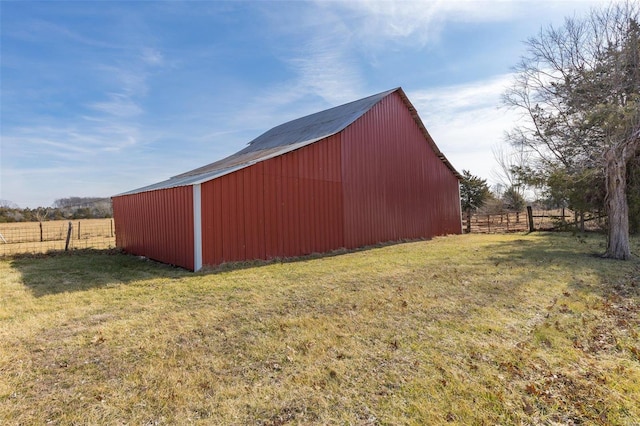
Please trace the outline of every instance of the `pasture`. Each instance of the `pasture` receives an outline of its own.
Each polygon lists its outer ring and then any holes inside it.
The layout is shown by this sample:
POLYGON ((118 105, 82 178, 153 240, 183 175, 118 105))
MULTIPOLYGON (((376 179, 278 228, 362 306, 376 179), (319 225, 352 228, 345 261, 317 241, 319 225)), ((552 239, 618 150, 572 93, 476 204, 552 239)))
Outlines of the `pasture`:
MULTIPOLYGON (((233 425, 338 424, 372 425, 477 424, 557 424, 634 425, 640 417, 640 261, 611 261, 596 256, 604 250, 604 236, 541 233, 521 234, 461 235, 282 262, 227 265, 196 274, 110 250, 86 250, 0 258, 0 417, 4 424, 229 424, 233 425)), ((634 254, 640 253, 640 240, 634 239, 634 254)))
POLYGON ((69 249, 106 249, 115 247, 115 235, 113 218, 100 219, 60 220, 37 222, 26 222, 0 223, 0 256, 28 253, 45 253, 52 250, 65 250, 68 233, 69 235, 69 249), (69 233, 69 224, 71 224, 71 232, 69 233))

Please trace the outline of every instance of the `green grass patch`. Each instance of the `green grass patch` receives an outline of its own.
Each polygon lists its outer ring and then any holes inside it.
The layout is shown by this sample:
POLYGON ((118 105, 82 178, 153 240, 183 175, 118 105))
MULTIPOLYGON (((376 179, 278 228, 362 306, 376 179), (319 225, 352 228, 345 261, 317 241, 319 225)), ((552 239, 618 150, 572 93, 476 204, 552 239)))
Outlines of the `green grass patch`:
MULTIPOLYGON (((601 235, 539 234, 463 235, 280 263, 228 266, 203 273, 192 273, 112 251, 18 257, 0 260, 0 417, 7 424, 315 424, 596 424, 631 425, 640 418, 640 261, 611 261, 596 256, 605 250, 601 235)), ((640 252, 640 241, 635 240, 634 253, 640 252)))

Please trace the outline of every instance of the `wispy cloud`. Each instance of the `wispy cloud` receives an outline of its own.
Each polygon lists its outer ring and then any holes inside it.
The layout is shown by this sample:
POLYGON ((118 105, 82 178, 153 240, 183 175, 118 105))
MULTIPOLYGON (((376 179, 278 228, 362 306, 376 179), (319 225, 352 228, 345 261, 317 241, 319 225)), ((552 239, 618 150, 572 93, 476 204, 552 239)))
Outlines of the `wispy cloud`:
POLYGON ((350 52, 346 42, 336 37, 331 37, 332 41, 326 38, 312 40, 302 54, 288 61, 297 74, 296 89, 303 94, 312 94, 320 97, 330 104, 336 104, 352 100, 362 85, 363 77, 354 60, 349 57, 350 52))
POLYGON ((114 117, 122 119, 134 117, 144 113, 143 100, 148 91, 148 81, 151 71, 162 67, 165 63, 163 54, 159 49, 145 46, 136 50, 134 54, 124 60, 120 60, 114 64, 97 65, 93 67, 99 72, 106 83, 105 87, 113 90, 101 94, 105 99, 89 103, 88 107, 98 113, 106 114, 110 119, 114 117))
POLYGON ((26 159, 38 156, 38 163, 46 165, 50 161, 64 160, 74 164, 81 163, 91 164, 98 160, 106 152, 113 152, 134 144, 138 137, 139 132, 136 127, 114 124, 89 123, 85 125, 80 122, 73 126, 63 126, 51 127, 46 125, 24 128, 15 128, 3 135, 3 154, 11 158, 21 158, 26 159))
POLYGON ((485 80, 451 86, 437 87, 437 88, 414 91, 411 97, 412 101, 418 106, 424 107, 432 117, 443 116, 450 116, 485 108, 496 109, 501 105, 500 100, 501 96, 513 80, 513 74, 503 74, 485 80), (437 105, 437 109, 432 107, 437 105))
MULTIPOLYGON (((531 15, 545 16, 536 22, 549 22, 548 10, 559 20, 579 2, 544 2, 544 7, 533 1, 383 1, 371 0, 318 2, 138 2, 110 3, 108 8, 91 2, 44 3, 10 2, 3 6, 1 34, 3 46, 1 197, 28 206, 54 195, 107 195, 155 182, 230 154, 261 133, 282 122, 400 85, 404 87, 435 140, 458 169, 468 168, 480 176, 489 176, 491 147, 502 139, 502 132, 511 126, 509 112, 497 108, 505 76, 483 78, 507 71, 494 67, 494 47, 476 43, 480 53, 469 59, 466 38, 474 31, 493 30, 487 41, 504 30, 503 44, 514 38, 512 29, 531 15)), ((517 51, 512 42, 509 54, 517 51)))
POLYGON ((122 45, 95 38, 85 35, 78 31, 74 31, 67 26, 54 23, 50 21, 42 19, 29 19, 24 21, 18 26, 12 26, 7 30, 7 35, 17 39, 32 42, 43 43, 59 43, 61 40, 94 48, 104 49, 123 50, 122 45))
MULTIPOLYGON (((481 22, 506 19, 513 14, 512 2, 493 2, 490 8, 473 1, 452 2, 448 1, 422 2, 384 2, 367 0, 363 1, 328 2, 318 1, 302 11, 297 10, 291 14, 280 14, 264 11, 273 28, 278 28, 282 38, 295 38, 295 45, 282 56, 296 77, 286 82, 261 92, 256 98, 262 112, 271 110, 276 115, 282 115, 284 108, 299 111, 300 102, 317 97, 324 101, 323 107, 341 104, 368 94, 371 90, 367 85, 367 68, 363 64, 363 58, 368 56, 371 61, 378 61, 377 57, 396 44, 410 44, 419 49, 426 44, 437 41, 446 22, 481 22)), ((316 102, 306 102, 316 108, 320 105, 316 102)), ((389 88, 385 86, 374 90, 383 90, 389 88)))
POLYGON ((510 73, 466 84, 414 91, 407 94, 419 113, 432 137, 458 170, 467 169, 476 175, 486 178, 496 174, 492 172, 496 165, 491 153, 493 148, 504 141, 504 132, 510 128, 516 120, 515 113, 501 107, 500 97, 514 77, 510 73))
POLYGON ((125 118, 137 116, 143 112, 142 107, 129 95, 121 93, 109 93, 107 96, 108 100, 89 104, 89 107, 98 112, 101 112, 112 116, 125 118))
POLYGON ((162 53, 158 49, 147 47, 142 49, 140 57, 144 63, 153 66, 160 66, 164 64, 164 57, 162 53))
POLYGON ((353 30, 358 42, 371 48, 379 48, 390 43, 415 44, 422 45, 439 40, 440 34, 447 22, 490 22, 507 19, 514 14, 514 2, 504 1, 492 1, 489 8, 486 2, 469 1, 406 1, 400 2, 368 0, 335 3, 317 2, 323 7, 327 8, 337 6, 345 12, 350 21, 354 23, 353 30))

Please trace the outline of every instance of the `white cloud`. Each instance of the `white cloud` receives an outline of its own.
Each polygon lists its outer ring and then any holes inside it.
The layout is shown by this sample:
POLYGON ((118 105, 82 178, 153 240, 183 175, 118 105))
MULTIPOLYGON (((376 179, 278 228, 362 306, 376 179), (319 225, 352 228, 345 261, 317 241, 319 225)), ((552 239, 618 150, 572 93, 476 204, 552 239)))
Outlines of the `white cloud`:
POLYGON ((505 92, 506 88, 510 86, 513 80, 513 74, 504 74, 490 78, 490 79, 457 85, 441 87, 412 92, 412 102, 414 99, 416 104, 428 107, 433 103, 437 104, 437 111, 432 111, 428 113, 433 116, 440 113, 448 116, 464 112, 470 110, 478 110, 479 107, 486 108, 486 107, 497 108, 500 104, 501 95, 505 92))
POLYGON ((369 94, 366 84, 368 77, 362 62, 363 57, 374 51, 372 58, 385 51, 390 43, 411 43, 419 47, 438 38, 446 22, 450 21, 467 22, 479 22, 506 19, 513 14, 513 2, 492 2, 490 7, 475 1, 389 2, 366 1, 316 2, 313 6, 289 15, 265 13, 274 29, 283 37, 297 39, 295 47, 283 54, 283 60, 296 75, 293 79, 264 90, 251 103, 252 117, 262 117, 271 125, 283 122, 276 117, 296 118, 301 115, 354 100, 369 94), (324 103, 310 101, 314 96, 322 99, 324 103), (300 108, 301 103, 309 108, 300 108))
POLYGON ((106 101, 89 104, 89 107, 96 111, 107 114, 111 116, 119 117, 123 118, 134 117, 142 113, 143 111, 142 107, 133 100, 131 96, 121 93, 109 93, 107 96, 108 100, 106 101))
POLYGON ((162 53, 158 50, 153 48, 148 47, 144 47, 141 54, 140 59, 146 64, 153 66, 159 66, 164 64, 164 57, 162 53))
POLYGON ((318 2, 318 4, 327 8, 339 8, 346 12, 353 23, 353 30, 359 40, 363 44, 373 46, 383 43, 399 42, 423 45, 438 40, 441 32, 446 22, 488 22, 507 19, 514 14, 514 2, 504 1, 492 1, 489 6, 486 2, 474 1, 453 1, 449 0, 431 1, 405 1, 401 2, 368 0, 332 3, 334 2, 318 2))
MULTIPOLYGON (((37 200, 56 188, 57 196, 80 195, 85 186, 90 195, 107 195, 151 183, 230 154, 262 132, 285 121, 366 96, 399 84, 415 90, 406 90, 436 142, 458 170, 466 169, 488 179, 494 162, 491 151, 514 122, 511 111, 499 110, 499 97, 509 76, 431 89, 413 76, 423 71, 425 62, 412 61, 440 40, 450 23, 523 22, 523 16, 547 14, 541 22, 562 18, 578 7, 585 10, 587 2, 545 2, 519 1, 446 1, 402 2, 363 0, 343 2, 298 2, 243 6, 232 3, 210 6, 216 23, 232 18, 241 24, 233 35, 231 25, 200 32, 189 45, 178 42, 189 31, 179 22, 169 32, 157 22, 167 22, 175 7, 201 16, 204 5, 159 4, 163 19, 148 19, 127 6, 119 8, 114 32, 93 31, 85 26, 75 27, 31 19, 25 30, 16 24, 13 29, 23 41, 72 46, 59 69, 64 77, 67 69, 87 71, 86 79, 76 82, 58 78, 67 85, 53 87, 62 95, 66 88, 77 91, 70 98, 41 97, 50 102, 52 113, 46 117, 35 114, 12 125, 3 122, 2 197, 23 204, 29 190, 37 200), (235 59, 244 66, 244 54, 255 48, 264 50, 260 54, 272 55, 288 68, 235 69, 235 59), (232 57, 228 64, 222 55, 219 63, 207 62, 218 43, 232 57), (406 61, 407 72, 387 63, 391 50, 406 61), (157 90, 154 79, 161 74, 163 86, 157 90), (150 98, 167 104, 152 108, 150 98), (64 110, 55 110, 64 101, 64 110), (196 51, 200 55, 184 55, 196 51)), ((13 90, 21 95, 37 85, 26 84, 13 90)), ((23 101, 23 109, 44 103, 27 100, 23 101)), ((451 66, 445 58, 433 68, 451 66)), ((56 66, 49 67, 44 55, 42 64, 55 73, 56 66)), ((24 72, 33 72, 31 67, 23 64, 24 72)), ((461 53, 451 50, 452 58, 461 53)), ((485 54, 491 58, 490 46, 485 54)), ((51 89, 42 84, 43 92, 51 89)), ((144 10, 157 11, 155 6, 144 10)))
POLYGON ((491 180, 496 165, 492 150, 496 145, 503 143, 504 133, 513 127, 517 119, 516 112, 501 108, 500 98, 505 89, 511 83, 512 74, 505 74, 486 80, 465 84, 411 92, 407 94, 419 113, 429 132, 438 146, 458 170, 467 169, 473 174, 491 180))
POLYGON ((335 37, 321 38, 313 40, 305 51, 298 57, 289 60, 290 65, 297 72, 296 91, 302 95, 313 94, 322 98, 330 104, 340 104, 354 99, 358 87, 363 79, 358 68, 353 60, 349 58, 349 49, 345 42, 335 37))

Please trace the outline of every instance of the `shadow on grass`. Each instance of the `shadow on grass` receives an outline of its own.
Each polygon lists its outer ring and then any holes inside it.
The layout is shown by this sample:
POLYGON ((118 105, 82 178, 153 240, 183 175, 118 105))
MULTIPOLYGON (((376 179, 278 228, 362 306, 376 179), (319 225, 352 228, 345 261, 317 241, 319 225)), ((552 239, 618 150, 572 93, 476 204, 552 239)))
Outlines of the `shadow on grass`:
POLYGON ((103 250, 88 249, 65 252, 61 251, 54 251, 44 254, 13 255, 10 259, 10 266, 21 274, 22 283, 37 297, 68 292, 75 292, 121 284, 125 284, 138 280, 163 278, 176 279, 190 275, 186 270, 174 267, 111 249, 103 250))
MULTIPOLYGON (((150 279, 177 279, 194 276, 194 273, 182 268, 169 265, 139 256, 131 255, 117 249, 84 249, 68 251, 52 251, 42 254, 19 254, 8 257, 12 268, 20 272, 22 283, 37 297, 68 292, 86 291, 91 289, 129 283, 135 281, 150 279)), ((198 275, 210 275, 280 263, 288 263, 301 262, 313 259, 326 258, 354 252, 365 251, 387 246, 401 244, 408 241, 398 241, 369 246, 350 250, 340 249, 325 253, 315 253, 299 257, 224 263, 214 267, 205 267, 198 275)))
MULTIPOLYGON (((11 267, 20 272, 22 282, 37 297, 68 292, 82 291, 150 279, 177 279, 193 276, 193 272, 114 250, 102 250, 89 249, 66 252, 57 251, 44 254, 10 256, 11 267)), ((553 264, 561 265, 578 273, 582 271, 594 271, 602 277, 603 287, 600 291, 606 292, 606 284, 611 278, 610 270, 632 271, 626 275, 640 274, 640 260, 636 258, 630 261, 618 261, 601 258, 600 254, 604 251, 602 235, 573 235, 569 233, 536 233, 534 239, 525 234, 520 238, 487 246, 490 253, 489 259, 497 268, 513 265, 522 266, 530 270, 522 280, 544 277, 546 267, 553 264)), ((197 274, 208 275, 259 267, 276 263, 292 263, 336 256, 421 240, 410 240, 384 243, 351 250, 342 249, 320 254, 316 253, 300 257, 225 263, 216 267, 206 268, 197 274)), ((640 245, 640 240, 633 240, 636 246, 640 245)))
POLYGON ((206 266, 198 273, 208 275, 253 268, 275 264, 281 264, 303 262, 311 260, 329 258, 351 253, 364 252, 380 248, 414 242, 426 241, 426 239, 405 239, 405 240, 385 242, 351 249, 341 248, 327 252, 321 253, 316 252, 309 254, 293 257, 278 257, 265 260, 260 259, 247 261, 227 262, 213 266, 206 266))

